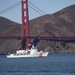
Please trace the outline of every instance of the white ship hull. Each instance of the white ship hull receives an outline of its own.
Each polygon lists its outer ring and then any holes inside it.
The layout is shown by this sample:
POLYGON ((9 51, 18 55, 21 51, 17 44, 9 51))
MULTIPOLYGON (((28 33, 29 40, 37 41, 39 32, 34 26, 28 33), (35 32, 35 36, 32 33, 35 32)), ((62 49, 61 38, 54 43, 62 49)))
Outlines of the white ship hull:
POLYGON ((31 57, 46 57, 47 56, 49 52, 43 52, 42 49, 39 53, 38 51, 33 45, 32 48, 27 50, 20 50, 16 51, 16 53, 15 54, 11 54, 7 55, 7 58, 18 58, 31 57))
POLYGON ((23 55, 13 54, 7 55, 7 58, 18 58, 31 57, 46 57, 48 54, 48 52, 44 52, 41 54, 42 53, 37 53, 30 55, 31 54, 27 55, 23 55))

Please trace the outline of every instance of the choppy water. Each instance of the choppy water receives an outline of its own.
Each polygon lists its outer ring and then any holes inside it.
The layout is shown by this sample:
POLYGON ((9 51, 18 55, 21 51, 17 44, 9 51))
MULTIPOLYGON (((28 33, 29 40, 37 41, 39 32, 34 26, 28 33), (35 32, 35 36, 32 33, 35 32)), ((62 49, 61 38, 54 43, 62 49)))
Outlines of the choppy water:
POLYGON ((75 53, 62 53, 58 54, 60 53, 56 53, 54 54, 49 54, 48 57, 46 57, 40 58, 42 57, 36 58, 26 58, 12 59, 7 59, 5 56, 1 55, 0 58, 0 75, 75 75, 75 53))

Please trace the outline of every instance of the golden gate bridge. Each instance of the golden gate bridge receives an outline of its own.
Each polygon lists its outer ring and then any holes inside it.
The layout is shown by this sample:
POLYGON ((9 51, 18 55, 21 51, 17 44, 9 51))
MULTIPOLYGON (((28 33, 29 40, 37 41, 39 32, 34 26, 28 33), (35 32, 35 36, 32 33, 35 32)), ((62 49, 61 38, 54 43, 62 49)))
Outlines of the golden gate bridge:
MULTIPOLYGON (((62 36, 58 37, 56 37, 52 36, 54 37, 46 36, 30 36, 29 23, 29 19, 28 8, 28 0, 23 0, 21 1, 22 9, 22 36, 2 36, 1 34, 0 39, 9 39, 7 40, 13 39, 22 40, 22 42, 23 42, 25 46, 24 45, 24 49, 29 49, 30 48, 29 43, 30 45, 30 40, 33 39, 41 40, 44 39, 42 40, 56 41, 60 42, 61 41, 70 41, 74 42, 75 41, 75 37, 60 37, 62 36)), ((5 13, 5 12, 14 8, 19 5, 20 5, 20 2, 19 2, 15 4, 10 7, 7 8, 7 9, 0 11, 0 14, 5 13)), ((44 12, 38 8, 30 2, 29 3, 30 3, 44 14, 46 13, 44 12)), ((29 5, 30 7, 36 11, 41 14, 41 13, 29 5)))

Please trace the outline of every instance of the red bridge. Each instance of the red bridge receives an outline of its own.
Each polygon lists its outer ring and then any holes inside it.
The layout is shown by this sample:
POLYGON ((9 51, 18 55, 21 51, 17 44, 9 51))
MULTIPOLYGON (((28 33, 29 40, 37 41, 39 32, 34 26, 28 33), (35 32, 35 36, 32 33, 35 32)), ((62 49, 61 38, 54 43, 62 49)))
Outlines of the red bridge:
POLYGON ((41 39, 45 40, 56 41, 73 41, 74 42, 75 41, 75 37, 56 37, 42 36, 30 36, 29 26, 29 22, 28 11, 28 0, 22 0, 22 36, 0 36, 0 39, 8 39, 8 40, 12 39, 16 39, 24 41, 25 40, 26 47, 24 48, 29 48, 30 40, 31 39, 36 39, 41 40, 41 39))
POLYGON ((0 36, 0 39, 9 39, 7 40, 14 39, 20 40, 25 39, 33 39, 44 40, 57 41, 75 41, 75 37, 54 37, 42 36, 28 36, 24 37, 18 36, 0 36))

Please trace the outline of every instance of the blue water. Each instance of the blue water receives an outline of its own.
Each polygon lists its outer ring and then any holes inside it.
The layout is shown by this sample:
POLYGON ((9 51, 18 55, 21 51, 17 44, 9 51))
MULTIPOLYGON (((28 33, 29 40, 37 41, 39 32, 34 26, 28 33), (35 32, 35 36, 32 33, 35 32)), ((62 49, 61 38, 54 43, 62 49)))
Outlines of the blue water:
POLYGON ((41 58, 43 57, 33 58, 25 58, 11 59, 7 59, 4 55, 0 55, 0 75, 75 75, 75 53, 59 53, 61 54, 57 53, 53 53, 55 54, 49 54, 48 57, 45 57, 41 58))

